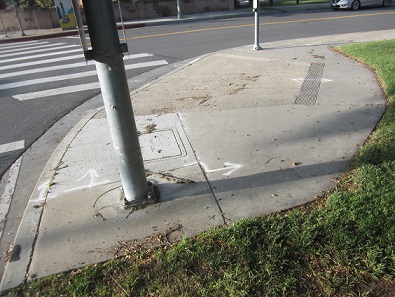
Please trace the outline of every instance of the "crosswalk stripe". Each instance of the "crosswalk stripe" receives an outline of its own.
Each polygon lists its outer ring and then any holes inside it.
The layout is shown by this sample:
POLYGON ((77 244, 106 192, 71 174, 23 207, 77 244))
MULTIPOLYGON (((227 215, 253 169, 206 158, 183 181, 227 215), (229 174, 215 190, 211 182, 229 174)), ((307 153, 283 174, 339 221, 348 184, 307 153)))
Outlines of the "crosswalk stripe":
POLYGON ((96 83, 92 83, 77 85, 75 85, 67 87, 52 89, 47 90, 43 91, 29 93, 25 94, 15 95, 13 97, 18 100, 22 101, 41 98, 63 94, 65 94, 83 91, 88 90, 97 89, 100 87, 99 82, 94 82, 96 83))
MULTIPOLYGON (((4 90, 8 89, 21 87, 25 86, 41 84, 51 82, 68 80, 96 75, 98 71, 93 70, 89 71, 82 72, 63 75, 57 76, 53 76, 17 82, 0 85, 0 90, 4 90)), ((138 63, 137 64, 125 65, 125 70, 155 66, 167 64, 167 61, 161 60, 162 61, 157 61, 138 63)))
MULTIPOLYGON (((64 94, 72 93, 77 92, 94 89, 98 89, 100 86, 98 82, 96 83, 91 83, 79 85, 75 85, 66 87, 59 88, 46 90, 35 92, 23 94, 13 95, 13 98, 22 101, 35 99, 64 94)), ((125 70, 129 70, 139 68, 143 68, 147 67, 167 65, 169 63, 165 60, 159 60, 155 61, 147 62, 125 65, 125 70)), ((96 71, 89 71, 95 73, 96 75, 96 71)))
POLYGON ((78 55, 66 56, 61 57, 43 60, 32 61, 18 64, 8 65, 4 66, 0 66, 0 71, 2 70, 6 70, 20 68, 29 66, 33 66, 38 65, 52 63, 62 61, 77 59, 84 58, 84 55, 82 54, 78 55))
POLYGON ((82 50, 80 47, 79 49, 63 51, 49 53, 36 55, 29 56, 23 57, 0 60, 0 63, 6 63, 18 61, 23 60, 33 59, 51 56, 61 55, 63 54, 67 54, 75 52, 82 52, 82 50))
MULTIPOLYGON (((93 62, 89 63, 85 62, 80 62, 78 63, 66 64, 37 68, 20 71, 12 72, 8 73, 0 74, 0 79, 13 77, 18 76, 31 74, 40 73, 57 70, 82 67, 89 65, 94 65, 93 62)), ((151 54, 146 53, 142 53, 140 54, 136 54, 124 57, 124 60, 134 59, 147 57, 154 56, 151 54)))
POLYGON ((23 81, 6 84, 0 85, 0 90, 4 90, 8 89, 21 87, 25 86, 41 84, 51 82, 61 81, 79 78, 90 76, 92 76, 96 74, 96 70, 91 70, 93 71, 89 71, 83 72, 70 74, 57 76, 53 76, 42 78, 34 79, 23 81))
MULTIPOLYGON (((23 52, 15 52, 3 54, 0 54, 0 58, 13 57, 11 56, 25 55, 23 54, 29 55, 33 53, 45 52, 48 51, 64 49, 69 48, 74 48, 79 46, 77 45, 66 45, 58 44, 62 46, 54 46, 50 49, 45 48, 43 49, 37 49, 25 51, 23 52)), ((26 50, 26 48, 24 49, 26 50)))
POLYGON ((20 141, 13 142, 5 144, 0 145, 0 154, 16 150, 23 149, 25 145, 25 141, 24 140, 20 140, 20 141))
POLYGON ((46 43, 46 44, 50 42, 43 42, 33 41, 29 41, 27 42, 22 42, 15 45, 14 44, 12 45, 0 45, 0 49, 5 49, 16 48, 23 47, 27 45, 36 44, 42 44, 46 43))
MULTIPOLYGON (((37 49, 49 47, 65 44, 63 43, 56 43, 54 44, 47 44, 36 46, 37 45, 26 47, 25 47, 14 49, 2 50, 0 47, 0 53, 4 54, 5 53, 17 52, 21 51, 25 51, 29 49, 37 49)), ((29 52, 30 54, 30 51, 29 52)))

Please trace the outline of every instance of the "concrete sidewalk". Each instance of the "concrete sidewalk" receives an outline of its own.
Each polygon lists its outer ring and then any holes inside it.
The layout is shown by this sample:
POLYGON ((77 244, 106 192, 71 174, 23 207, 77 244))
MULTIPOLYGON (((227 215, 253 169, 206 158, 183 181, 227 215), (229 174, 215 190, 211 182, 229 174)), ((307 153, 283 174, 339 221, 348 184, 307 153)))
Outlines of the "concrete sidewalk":
POLYGON ((104 109, 94 110, 69 133, 51 157, 30 199, 15 241, 14 250, 5 272, 1 286, 2 291, 12 288, 25 280, 56 273, 112 258, 119 250, 121 242, 144 239, 161 232, 168 234, 168 241, 177 241, 183 236, 191 236, 213 227, 222 226, 247 217, 260 216, 299 205, 314 200, 317 195, 334 185, 333 179, 346 169, 351 159, 372 131, 385 109, 385 98, 373 73, 364 66, 333 51, 330 47, 351 42, 394 38, 394 30, 291 40, 260 45, 265 49, 257 52, 248 46, 226 50, 201 57, 133 92, 132 100, 148 177, 160 191, 160 201, 143 209, 125 210, 120 208, 121 186, 104 109))

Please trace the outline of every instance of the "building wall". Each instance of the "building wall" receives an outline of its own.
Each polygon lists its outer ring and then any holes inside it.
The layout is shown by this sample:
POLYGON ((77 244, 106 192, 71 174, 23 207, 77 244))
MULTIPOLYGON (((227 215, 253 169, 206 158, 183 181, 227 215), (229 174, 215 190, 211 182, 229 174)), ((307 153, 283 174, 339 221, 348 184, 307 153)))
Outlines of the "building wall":
MULTIPOLYGON (((55 8, 47 9, 43 9, 39 6, 33 6, 35 7, 19 8, 18 11, 19 16, 23 29, 47 29, 60 27, 57 14, 55 8)), ((5 9, 0 10, 1 17, 3 21, 4 25, 6 31, 15 31, 19 30, 19 26, 15 15, 13 7, 5 9)))

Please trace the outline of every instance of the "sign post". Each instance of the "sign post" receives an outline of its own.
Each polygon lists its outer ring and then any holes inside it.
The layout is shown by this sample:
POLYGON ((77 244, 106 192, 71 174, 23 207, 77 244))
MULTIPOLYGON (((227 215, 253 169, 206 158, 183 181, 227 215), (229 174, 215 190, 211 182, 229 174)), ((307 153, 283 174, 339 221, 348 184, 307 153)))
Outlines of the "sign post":
POLYGON ((121 181, 123 186, 124 196, 122 203, 124 207, 129 207, 153 203, 156 201, 155 195, 151 185, 147 182, 133 111, 127 81, 123 59, 123 54, 126 44, 122 45, 120 43, 114 15, 112 0, 83 0, 83 4, 91 43, 92 50, 84 55, 89 59, 94 59, 97 71, 107 117, 119 168, 121 181))
POLYGON ((26 35, 23 29, 20 19, 17 6, 15 0, 12 0, 14 11, 21 33, 21 36, 26 36, 26 35))
POLYGON ((254 49, 257 50, 262 50, 262 49, 259 44, 259 0, 253 0, 253 11, 255 14, 255 38, 254 49))
POLYGON ((177 0, 177 15, 178 19, 182 19, 183 18, 182 13, 182 5, 181 0, 177 0))

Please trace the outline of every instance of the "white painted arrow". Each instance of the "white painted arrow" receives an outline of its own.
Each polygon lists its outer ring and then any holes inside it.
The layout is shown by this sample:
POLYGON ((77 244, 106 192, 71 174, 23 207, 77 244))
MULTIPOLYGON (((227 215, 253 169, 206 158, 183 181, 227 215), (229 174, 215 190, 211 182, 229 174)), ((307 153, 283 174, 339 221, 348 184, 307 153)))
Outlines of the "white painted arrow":
POLYGON ((105 184, 111 182, 108 180, 100 181, 101 175, 98 174, 96 170, 92 169, 89 169, 82 177, 77 180, 77 182, 79 182, 85 179, 89 179, 89 183, 82 186, 81 186, 64 191, 66 193, 82 189, 92 188, 100 185, 105 184))
POLYGON ((242 165, 241 164, 237 164, 226 162, 225 162, 223 167, 215 169, 210 169, 202 162, 200 162, 200 164, 205 172, 208 173, 218 172, 220 171, 229 170, 225 173, 223 173, 224 176, 229 175, 230 175, 235 171, 242 167, 242 165))
POLYGON ((90 181, 89 186, 90 187, 95 184, 97 179, 101 177, 100 176, 94 169, 89 169, 86 174, 85 174, 80 178, 76 181, 80 181, 84 179, 89 176, 90 177, 90 181))
POLYGON ((45 201, 47 195, 49 191, 49 189, 50 181, 44 181, 38 188, 37 186, 37 191, 39 191, 39 193, 38 198, 32 199, 29 201, 35 203, 40 203, 44 201, 45 201))

